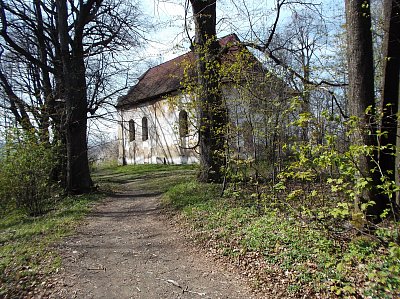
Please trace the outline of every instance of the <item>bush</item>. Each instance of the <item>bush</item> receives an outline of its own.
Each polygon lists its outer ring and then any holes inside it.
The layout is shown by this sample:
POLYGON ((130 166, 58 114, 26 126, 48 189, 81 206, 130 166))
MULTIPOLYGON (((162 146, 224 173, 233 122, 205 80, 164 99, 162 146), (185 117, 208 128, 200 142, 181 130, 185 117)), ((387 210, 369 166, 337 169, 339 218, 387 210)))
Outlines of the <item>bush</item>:
POLYGON ((51 207, 51 202, 53 201, 56 189, 56 184, 52 183, 50 176, 56 160, 56 152, 54 147, 47 143, 40 141, 35 132, 29 132, 17 130, 11 130, 6 133, 6 145, 1 149, 0 156, 0 203, 3 207, 8 206, 12 206, 23 210, 31 215, 37 215, 41 214, 51 207))

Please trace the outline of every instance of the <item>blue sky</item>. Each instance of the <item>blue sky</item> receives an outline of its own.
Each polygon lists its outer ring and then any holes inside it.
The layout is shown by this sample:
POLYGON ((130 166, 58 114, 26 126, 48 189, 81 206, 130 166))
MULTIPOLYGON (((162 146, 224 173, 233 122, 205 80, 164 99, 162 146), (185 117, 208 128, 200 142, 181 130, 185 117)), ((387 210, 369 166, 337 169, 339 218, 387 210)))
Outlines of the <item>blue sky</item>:
MULTIPOLYGON (((139 3, 145 13, 155 26, 155 31, 148 37, 151 41, 147 47, 145 56, 152 59, 156 62, 160 63, 173 58, 187 51, 189 46, 186 33, 184 29, 185 5, 185 0, 141 0, 139 3)), ((262 34, 267 35, 269 27, 275 17, 275 0, 218 0, 217 5, 218 26, 217 31, 219 36, 223 36, 234 32, 240 36, 243 40, 253 40, 255 37, 251 32, 251 25, 262 34), (250 22, 247 14, 251 15, 251 24, 250 22)), ((337 27, 341 25, 342 21, 338 16, 343 13, 344 1, 332 0, 334 1, 324 0, 322 1, 309 1, 316 3, 319 10, 327 17, 326 22, 333 26, 337 27)), ((279 28, 287 25, 287 21, 292 13, 288 5, 280 17, 279 28)), ((190 29, 189 34, 193 36, 193 24, 190 23, 191 10, 189 6, 189 25, 190 29)))

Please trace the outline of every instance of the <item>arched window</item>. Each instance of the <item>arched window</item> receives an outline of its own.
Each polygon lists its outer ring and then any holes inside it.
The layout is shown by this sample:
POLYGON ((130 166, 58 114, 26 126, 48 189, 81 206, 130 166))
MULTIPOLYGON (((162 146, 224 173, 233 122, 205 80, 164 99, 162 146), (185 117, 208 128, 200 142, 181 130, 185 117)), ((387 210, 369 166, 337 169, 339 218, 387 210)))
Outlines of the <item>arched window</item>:
POLYGON ((187 136, 189 132, 188 127, 188 114, 185 110, 181 110, 179 113, 179 133, 180 137, 183 137, 187 136))
POLYGON ((135 124, 134 120, 131 119, 129 122, 129 141, 131 142, 135 140, 135 124))
POLYGON ((148 121, 147 117, 143 117, 142 120, 142 140, 144 141, 148 140, 148 121))

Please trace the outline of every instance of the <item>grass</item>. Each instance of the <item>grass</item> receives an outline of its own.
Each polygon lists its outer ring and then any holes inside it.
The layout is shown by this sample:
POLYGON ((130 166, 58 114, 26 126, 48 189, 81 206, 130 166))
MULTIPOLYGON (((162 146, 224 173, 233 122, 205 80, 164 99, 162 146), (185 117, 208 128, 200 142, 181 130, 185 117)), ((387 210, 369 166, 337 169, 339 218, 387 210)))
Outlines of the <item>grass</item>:
POLYGON ((71 233, 79 220, 90 210, 90 204, 99 198, 98 194, 96 195, 88 195, 68 198, 58 203, 53 210, 39 217, 31 217, 20 211, 15 209, 11 209, 2 212, 0 223, 0 293, 0 297, 6 294, 10 297, 19 297, 28 292, 47 275, 55 271, 60 265, 60 259, 50 245, 71 233))
POLYGON ((247 200, 234 200, 230 198, 220 198, 217 186, 188 182, 173 187, 167 192, 165 202, 171 207, 181 212, 189 226, 197 235, 200 242, 217 250, 219 254, 227 256, 234 262, 241 264, 244 272, 255 278, 255 283, 261 286, 275 287, 286 292, 285 296, 313 297, 320 296, 327 298, 339 297, 354 298, 400 298, 400 250, 398 245, 392 243, 388 246, 384 246, 371 237, 353 234, 350 239, 338 241, 328 230, 312 222, 306 223, 301 219, 279 209, 269 208, 267 203, 263 209, 247 200))
POLYGON ((145 165, 137 165, 115 166, 97 169, 94 174, 94 178, 102 188, 107 188, 110 190, 121 189, 121 185, 126 184, 133 184, 139 188, 146 189, 150 188, 155 192, 162 193, 166 191, 172 186, 189 179, 194 179, 196 171, 196 165, 174 165, 152 164, 147 164, 145 165))

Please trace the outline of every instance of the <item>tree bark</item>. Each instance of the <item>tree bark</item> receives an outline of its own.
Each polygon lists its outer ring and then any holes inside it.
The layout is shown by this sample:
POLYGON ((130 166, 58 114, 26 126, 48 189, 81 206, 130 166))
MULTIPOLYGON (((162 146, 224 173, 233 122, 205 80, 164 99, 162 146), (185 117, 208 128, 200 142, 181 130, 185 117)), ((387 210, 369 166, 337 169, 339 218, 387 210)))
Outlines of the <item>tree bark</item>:
POLYGON ((191 0, 192 7, 195 23, 195 47, 198 82, 200 90, 198 97, 199 105, 199 124, 200 168, 198 179, 202 182, 221 182, 223 178, 222 168, 225 164, 225 155, 224 151, 225 139, 225 127, 227 122, 226 109, 223 102, 221 91, 219 70, 220 60, 219 55, 220 45, 216 38, 216 0, 191 0))
MULTIPOLYGON (((50 118, 49 108, 54 101, 51 84, 50 75, 47 70, 43 70, 39 67, 35 66, 37 70, 37 80, 43 87, 44 102, 47 105, 42 105, 40 116, 41 116, 41 121, 39 122, 40 128, 40 132, 41 138, 43 142, 49 142, 49 138, 50 118)), ((45 39, 44 30, 44 25, 41 6, 42 4, 40 0, 33 0, 33 3, 35 11, 37 26, 37 32, 36 36, 38 47, 38 55, 43 65, 48 65, 48 58, 45 39)), ((39 97, 41 96, 39 90, 39 97)))
POLYGON ((390 180, 395 182, 399 186, 399 173, 398 169, 399 161, 397 151, 394 147, 397 143, 397 148, 400 148, 400 141, 397 136, 400 131, 398 126, 399 96, 400 64, 400 0, 384 0, 384 36, 382 53, 383 57, 382 100, 381 98, 383 115, 382 122, 382 131, 387 133, 381 136, 380 143, 383 149, 380 154, 380 164, 383 174, 387 176, 390 180))
POLYGON ((63 69, 63 76, 64 98, 66 105, 66 119, 65 123, 67 160, 66 171, 66 189, 68 193, 77 194, 86 193, 91 191, 93 185, 90 174, 87 152, 87 100, 85 70, 83 52, 82 37, 77 29, 70 51, 69 47, 68 20, 67 4, 65 0, 57 0, 59 36, 63 69))
MULTIPOLYGON (((374 118, 375 112, 374 85, 374 77, 373 54, 370 9, 370 2, 363 0, 345 0, 346 10, 348 53, 347 52, 348 59, 349 85, 348 95, 349 101, 349 112, 351 116, 356 116, 360 121, 352 136, 352 143, 359 146, 373 146, 377 145, 375 136, 376 126, 374 118)), ((358 157, 357 166, 361 176, 366 178, 371 177, 372 181, 368 188, 365 188, 360 195, 355 198, 355 208, 359 208, 360 203, 368 203, 373 201, 376 203, 367 210, 369 217, 375 218, 379 216, 386 204, 378 192, 376 192, 376 185, 380 184, 380 174, 376 171, 371 174, 371 170, 376 166, 370 157, 363 155, 358 157)), ((376 161, 376 154, 374 158, 376 161)))

